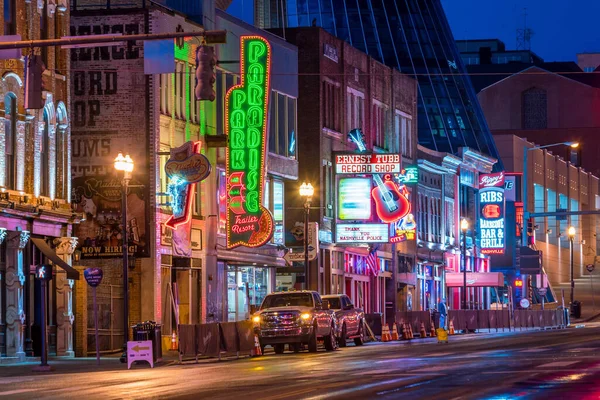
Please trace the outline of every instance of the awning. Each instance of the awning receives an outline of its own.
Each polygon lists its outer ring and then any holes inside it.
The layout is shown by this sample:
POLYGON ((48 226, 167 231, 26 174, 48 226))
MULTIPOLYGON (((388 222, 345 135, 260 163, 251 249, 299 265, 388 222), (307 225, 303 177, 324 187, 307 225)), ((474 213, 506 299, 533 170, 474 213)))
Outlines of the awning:
MULTIPOLYGON (((467 272, 467 287, 504 287, 504 277, 502 273, 496 272, 489 272, 477 273, 467 272)), ((446 287, 463 287, 464 281, 464 274, 462 273, 446 273, 446 287)))
POLYGON ((79 280, 79 272, 75 269, 70 266, 58 256, 54 250, 48 245, 44 239, 38 238, 31 238, 31 240, 38 249, 47 257, 51 260, 53 264, 58 266, 64 270, 67 274, 67 279, 79 280))

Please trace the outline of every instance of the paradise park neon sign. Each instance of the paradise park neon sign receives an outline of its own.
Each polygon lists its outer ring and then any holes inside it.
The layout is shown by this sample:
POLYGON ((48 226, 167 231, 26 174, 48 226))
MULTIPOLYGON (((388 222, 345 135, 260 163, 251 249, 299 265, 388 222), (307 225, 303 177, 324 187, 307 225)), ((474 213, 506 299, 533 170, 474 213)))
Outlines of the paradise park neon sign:
POLYGON ((271 46, 265 38, 258 36, 242 36, 240 39, 241 83, 231 88, 226 95, 226 132, 229 137, 226 156, 227 194, 227 248, 233 248, 242 245, 248 247, 260 247, 271 239, 274 225, 273 218, 268 210, 263 205, 264 166, 266 149, 268 104, 270 89, 271 46))

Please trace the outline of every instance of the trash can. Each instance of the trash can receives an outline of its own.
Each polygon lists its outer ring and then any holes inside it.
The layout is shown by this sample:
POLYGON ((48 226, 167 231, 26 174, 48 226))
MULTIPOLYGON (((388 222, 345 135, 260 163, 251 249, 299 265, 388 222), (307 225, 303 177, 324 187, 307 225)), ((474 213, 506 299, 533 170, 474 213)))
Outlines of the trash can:
POLYGON ((162 338, 161 329, 161 325, 157 324, 153 321, 145 321, 137 324, 132 327, 133 333, 133 341, 152 341, 153 354, 153 358, 154 362, 162 361, 162 344, 161 342, 162 338))
POLYGON ((571 304, 571 315, 575 318, 581 318, 581 313, 582 303, 579 301, 573 301, 571 304))

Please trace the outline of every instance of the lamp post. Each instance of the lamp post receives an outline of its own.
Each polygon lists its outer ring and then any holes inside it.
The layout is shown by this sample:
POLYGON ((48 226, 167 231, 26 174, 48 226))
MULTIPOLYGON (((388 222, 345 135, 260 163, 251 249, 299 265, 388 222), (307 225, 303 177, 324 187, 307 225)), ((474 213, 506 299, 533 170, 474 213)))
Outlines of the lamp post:
POLYGON ((299 189, 300 195, 304 200, 304 236, 304 266, 305 280, 306 284, 305 288, 309 290, 309 266, 308 243, 308 230, 309 218, 310 204, 314 193, 314 189, 311 183, 307 183, 303 182, 299 189))
POLYGON ((574 253, 574 239, 576 232, 575 228, 571 225, 568 229, 568 234, 570 245, 570 277, 571 285, 570 302, 572 306, 574 299, 574 253))
POLYGON ((124 157, 120 152, 114 161, 114 168, 118 171, 123 171, 122 190, 122 240, 123 262, 123 285, 124 307, 123 321, 124 337, 124 352, 121 358, 121 362, 127 362, 127 343, 129 338, 128 333, 129 318, 128 293, 128 243, 127 220, 127 193, 129 183, 134 166, 133 160, 131 158, 128 154, 124 157))
POLYGON ((467 299, 466 295, 467 285, 467 274, 466 251, 466 235, 469 228, 469 223, 464 217, 461 221, 460 227, 462 232, 463 238, 462 258, 463 270, 463 280, 462 303, 462 309, 467 309, 467 299))
POLYGON ((528 202, 528 198, 527 171, 528 165, 527 161, 528 157, 528 151, 547 148, 557 146, 564 145, 572 147, 570 148, 575 148, 579 147, 579 143, 575 142, 560 142, 562 143, 548 144, 550 145, 537 146, 529 148, 524 146, 523 165, 523 175, 522 179, 523 191, 523 227, 521 232, 522 246, 527 248, 527 225, 529 218, 529 212, 527 208, 528 202))

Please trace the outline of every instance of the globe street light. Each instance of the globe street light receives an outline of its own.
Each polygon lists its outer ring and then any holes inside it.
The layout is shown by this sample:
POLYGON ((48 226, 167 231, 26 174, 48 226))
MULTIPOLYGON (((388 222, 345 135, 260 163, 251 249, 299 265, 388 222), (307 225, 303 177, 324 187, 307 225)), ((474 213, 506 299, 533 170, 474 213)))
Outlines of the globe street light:
POLYGON ((524 146, 523 165, 523 175, 522 179, 523 191, 523 218, 521 234, 522 246, 527 247, 528 246, 527 235, 527 226, 529 218, 528 203, 528 198, 527 171, 528 165, 527 160, 528 156, 528 152, 534 150, 557 146, 564 145, 568 146, 572 148, 579 148, 579 142, 562 142, 546 145, 540 146, 536 146, 529 148, 524 146))
POLYGON ((127 196, 128 186, 134 166, 134 162, 128 154, 124 157, 120 152, 114 161, 114 166, 115 170, 123 172, 122 189, 122 229, 121 233, 122 239, 123 263, 123 279, 124 313, 123 317, 124 341, 124 352, 121 358, 121 362, 127 362, 127 343, 129 338, 128 333, 129 317, 128 313, 129 309, 128 304, 128 246, 127 223, 127 196))
POLYGON ((304 236, 304 267, 305 279, 306 283, 305 288, 309 290, 309 270, 308 239, 308 228, 309 218, 310 204, 314 193, 314 189, 311 183, 303 182, 299 188, 300 196, 305 199, 304 206, 304 236))
POLYGON ((570 244, 570 269, 571 287, 571 291, 570 298, 571 306, 573 305, 574 297, 574 256, 573 251, 574 253, 574 248, 573 244, 576 231, 574 227, 570 226, 567 231, 570 244))
POLYGON ((467 219, 463 218, 461 221, 460 228, 462 232, 463 238, 462 260, 463 268, 463 282, 462 301, 463 305, 462 306, 463 310, 467 308, 467 300, 466 296, 467 284, 467 279, 466 256, 466 235, 469 228, 469 223, 467 219))

